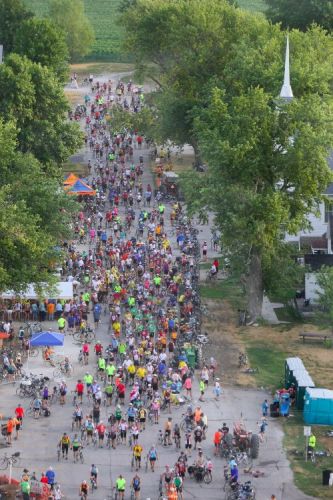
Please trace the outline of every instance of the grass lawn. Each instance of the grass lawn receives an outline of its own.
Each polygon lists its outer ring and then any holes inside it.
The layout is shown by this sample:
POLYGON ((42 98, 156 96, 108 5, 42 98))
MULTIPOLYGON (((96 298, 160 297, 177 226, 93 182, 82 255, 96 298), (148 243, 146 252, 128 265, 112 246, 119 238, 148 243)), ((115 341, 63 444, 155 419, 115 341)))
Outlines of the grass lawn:
POLYGON ((248 341, 246 350, 249 358, 250 366, 253 368, 258 368, 258 373, 252 375, 255 379, 259 387, 263 387, 271 389, 273 393, 276 388, 280 388, 284 372, 284 361, 287 357, 287 353, 275 347, 272 350, 272 346, 268 343, 265 343, 264 339, 261 341, 248 341))
POLYGON ((303 322, 301 314, 297 314, 297 311, 290 306, 285 306, 280 308, 275 308, 274 310, 279 321, 285 321, 297 324, 297 323, 301 323, 303 322))
MULTIPOLYGON (((305 493, 316 498, 332 498, 332 490, 327 487, 322 486, 322 472, 325 468, 333 470, 333 457, 328 457, 318 458, 315 464, 310 461, 305 462, 304 455, 296 456, 289 451, 295 449, 300 451, 305 449, 305 439, 303 433, 303 429, 304 423, 302 417, 291 417, 283 422, 283 428, 285 433, 284 444, 294 472, 295 484, 305 493)), ((312 430, 317 438, 317 450, 329 450, 332 454, 333 450, 333 438, 325 437, 325 431, 330 427, 322 426, 312 426, 312 430)))
POLYGON ((200 286, 200 293, 202 298, 213 299, 221 299, 228 300, 232 306, 236 309, 244 309, 244 301, 245 297, 238 279, 239 278, 231 277, 223 280, 216 280, 215 282, 203 283, 200 286))

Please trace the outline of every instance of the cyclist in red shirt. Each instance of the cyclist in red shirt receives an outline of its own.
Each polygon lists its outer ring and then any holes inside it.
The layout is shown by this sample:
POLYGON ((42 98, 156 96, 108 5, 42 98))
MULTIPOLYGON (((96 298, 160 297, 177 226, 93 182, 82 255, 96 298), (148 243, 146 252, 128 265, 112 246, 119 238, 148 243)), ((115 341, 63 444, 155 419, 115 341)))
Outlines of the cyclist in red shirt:
POLYGON ((103 422, 104 421, 100 421, 96 428, 98 433, 99 446, 102 448, 103 446, 103 444, 105 433, 106 428, 103 422))
POLYGON ((118 395, 120 402, 120 404, 124 404, 125 394, 125 385, 121 382, 123 381, 119 381, 119 383, 117 385, 117 389, 118 395))
POLYGON ((96 356, 99 357, 101 356, 103 351, 103 347, 100 341, 97 341, 95 346, 94 348, 96 356))
POLYGON ((77 384, 76 385, 76 391, 78 398, 82 404, 83 393, 84 391, 84 385, 81 380, 78 380, 77 384))

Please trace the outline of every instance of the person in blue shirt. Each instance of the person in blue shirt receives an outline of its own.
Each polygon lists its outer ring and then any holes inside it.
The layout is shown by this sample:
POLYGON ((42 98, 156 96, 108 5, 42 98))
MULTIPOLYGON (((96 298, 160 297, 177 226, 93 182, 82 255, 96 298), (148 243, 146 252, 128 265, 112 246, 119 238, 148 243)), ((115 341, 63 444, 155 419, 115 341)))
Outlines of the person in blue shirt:
POLYGON ((231 483, 237 483, 238 481, 239 473, 238 468, 236 463, 234 463, 231 469, 230 474, 231 472, 231 477, 230 479, 231 483))
POLYGON ((167 369, 166 365, 164 361, 161 361, 158 366, 158 371, 159 375, 163 376, 166 373, 167 369))
POLYGON ((135 421, 136 411, 136 410, 132 403, 130 403, 127 411, 128 423, 130 424, 134 422, 135 421))
POLYGON ((183 245, 185 238, 184 234, 180 233, 177 237, 177 243, 179 248, 181 248, 183 245))
POLYGON ((267 417, 268 413, 268 410, 269 406, 267 400, 266 398, 262 404, 262 415, 263 417, 267 417))
POLYGON ((52 468, 51 465, 48 470, 46 472, 46 474, 45 474, 48 480, 48 484, 49 484, 52 491, 54 489, 55 479, 55 473, 52 468))
POLYGON ((93 311, 94 321, 96 326, 97 326, 100 320, 101 311, 102 309, 100 304, 98 303, 96 304, 95 305, 93 311))
POLYGON ((115 353, 119 352, 118 351, 118 345, 119 345, 117 340, 114 335, 111 340, 112 351, 115 353))

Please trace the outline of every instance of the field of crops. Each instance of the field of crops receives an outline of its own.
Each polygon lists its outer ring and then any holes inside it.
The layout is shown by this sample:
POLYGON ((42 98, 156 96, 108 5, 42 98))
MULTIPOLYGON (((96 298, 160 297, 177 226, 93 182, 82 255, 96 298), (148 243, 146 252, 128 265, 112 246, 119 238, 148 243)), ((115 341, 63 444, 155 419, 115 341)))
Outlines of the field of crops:
POLYGON ((242 8, 246 9, 250 11, 259 11, 263 12, 267 9, 267 5, 264 0, 237 0, 238 5, 242 8))
MULTIPOLYGON (((121 46, 123 31, 118 21, 117 7, 120 0, 84 0, 85 8, 87 14, 95 31, 96 40, 92 49, 92 53, 89 57, 90 60, 103 59, 113 61, 120 61, 127 62, 128 58, 122 54, 121 46)), ((46 15, 48 10, 49 0, 25 0, 26 5, 41 18, 46 15)), ((265 11, 265 4, 264 0, 238 0, 239 6, 252 11, 265 11)))
MULTIPOLYGON (((117 8, 120 0, 84 0, 86 13, 90 20, 95 32, 96 40, 92 50, 91 59, 107 59, 115 61, 124 61, 125 57, 121 53, 121 43, 123 32, 117 20, 118 15, 117 8)), ((46 15, 48 10, 49 0, 25 0, 26 5, 41 18, 46 15)))

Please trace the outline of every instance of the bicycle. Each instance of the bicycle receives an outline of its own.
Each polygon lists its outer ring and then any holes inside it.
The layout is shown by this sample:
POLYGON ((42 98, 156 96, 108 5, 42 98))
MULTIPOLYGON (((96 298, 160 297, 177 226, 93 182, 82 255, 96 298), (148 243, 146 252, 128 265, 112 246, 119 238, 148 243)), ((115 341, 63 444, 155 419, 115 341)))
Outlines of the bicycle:
POLYGON ((74 370, 72 365, 70 364, 67 366, 64 365, 64 363, 60 363, 59 367, 54 370, 53 373, 53 377, 56 378, 61 378, 65 376, 66 376, 70 377, 73 373, 74 370))
POLYGON ((20 452, 16 452, 10 456, 7 456, 6 452, 3 457, 0 460, 0 470, 4 470, 8 468, 11 464, 13 466, 18 465, 20 456, 20 452))
POLYGON ((38 333, 43 331, 42 324, 39 322, 25 322, 23 326, 22 324, 19 329, 19 330, 23 330, 26 331, 28 336, 32 336, 33 333, 38 333))
POLYGON ((91 485, 91 489, 92 493, 97 489, 97 483, 96 478, 95 476, 91 476, 90 481, 91 485))

